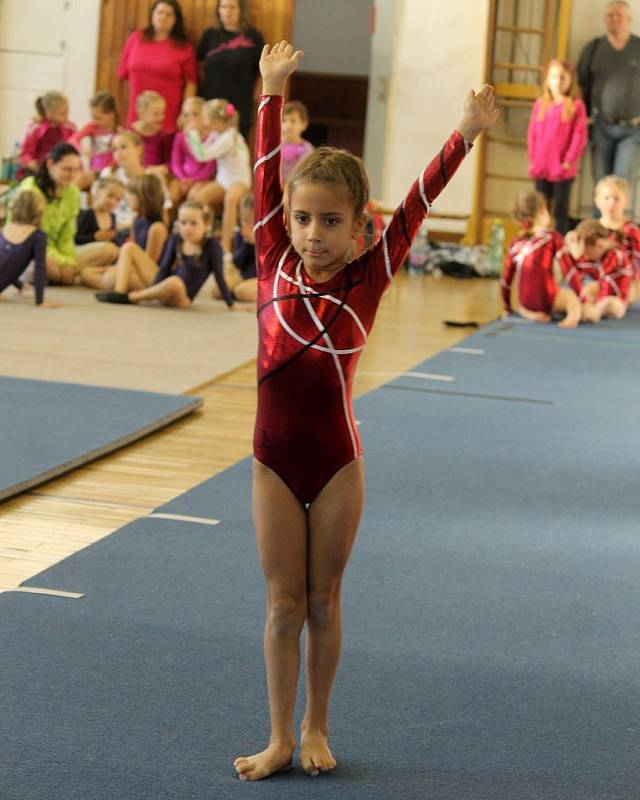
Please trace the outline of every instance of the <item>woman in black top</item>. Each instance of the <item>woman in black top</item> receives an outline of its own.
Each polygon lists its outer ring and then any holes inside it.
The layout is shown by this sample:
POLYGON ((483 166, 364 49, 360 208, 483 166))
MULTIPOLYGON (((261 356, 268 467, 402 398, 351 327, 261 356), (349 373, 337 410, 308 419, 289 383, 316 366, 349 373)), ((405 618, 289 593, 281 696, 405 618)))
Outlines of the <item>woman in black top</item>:
POLYGON ((239 129, 243 137, 247 138, 251 127, 255 84, 259 73, 259 61, 264 43, 263 35, 249 24, 246 0, 218 0, 214 14, 213 26, 205 30, 197 49, 197 59, 204 62, 204 81, 200 93, 205 99, 226 98, 235 106, 239 113, 239 129))

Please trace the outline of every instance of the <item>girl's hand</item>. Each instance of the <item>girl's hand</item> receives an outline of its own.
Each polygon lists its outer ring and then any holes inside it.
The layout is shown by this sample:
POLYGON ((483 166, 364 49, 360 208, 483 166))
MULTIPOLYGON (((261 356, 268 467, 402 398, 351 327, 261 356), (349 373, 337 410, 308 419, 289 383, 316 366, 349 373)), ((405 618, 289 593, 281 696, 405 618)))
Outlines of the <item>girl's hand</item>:
POLYGON ((95 233, 94 238, 97 241, 112 241, 116 236, 116 231, 113 229, 103 229, 105 230, 100 230, 95 233))
POLYGON ((583 244, 579 241, 575 229, 567 233, 564 240, 567 248, 572 257, 576 260, 580 259, 582 257, 584 250, 583 244))
POLYGON ((494 88, 486 83, 477 94, 471 89, 467 94, 464 101, 464 113, 457 130, 467 142, 472 142, 485 129, 493 125, 498 118, 500 111, 495 107, 494 88))
POLYGON ((292 45, 284 40, 272 46, 265 45, 262 52, 259 66, 263 81, 263 94, 284 94, 287 79, 297 68, 303 55, 302 51, 294 51, 292 45))

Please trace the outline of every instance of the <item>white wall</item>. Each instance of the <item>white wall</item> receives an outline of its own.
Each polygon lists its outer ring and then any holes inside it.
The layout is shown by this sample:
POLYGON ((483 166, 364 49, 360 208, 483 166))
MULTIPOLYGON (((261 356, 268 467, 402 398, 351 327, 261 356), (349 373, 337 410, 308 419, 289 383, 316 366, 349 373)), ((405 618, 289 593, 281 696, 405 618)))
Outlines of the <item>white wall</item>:
POLYGON ((297 49, 302 49, 305 53, 302 69, 306 72, 315 72, 335 74, 369 75, 370 41, 369 35, 371 0, 296 0, 294 27, 294 43, 297 49))
POLYGON ((9 155, 15 142, 23 137, 28 121, 35 114, 34 101, 37 96, 49 90, 56 89, 66 94, 70 103, 70 117, 77 125, 88 121, 88 101, 93 93, 95 77, 100 5, 100 0, 0 0, 0 157, 9 155))
MULTIPOLYGON (((446 3, 435 0, 396 0, 396 31, 393 49, 386 123, 386 139, 380 199, 387 205, 395 205, 401 201, 409 186, 423 167, 439 150, 460 119, 464 95, 470 87, 478 87, 482 83, 488 7, 488 0, 450 0, 446 3)), ((443 212, 469 213, 472 208, 475 160, 472 152, 433 209, 443 212)))

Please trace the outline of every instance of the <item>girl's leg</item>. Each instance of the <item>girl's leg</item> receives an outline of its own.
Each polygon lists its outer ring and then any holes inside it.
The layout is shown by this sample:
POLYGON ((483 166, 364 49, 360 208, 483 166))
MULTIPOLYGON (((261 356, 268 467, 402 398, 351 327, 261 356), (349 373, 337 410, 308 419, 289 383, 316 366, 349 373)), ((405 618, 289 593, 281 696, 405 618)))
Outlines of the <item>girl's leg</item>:
POLYGON ((257 299, 257 295, 258 287, 256 278, 249 278, 251 279, 243 280, 233 287, 233 292, 237 300, 244 302, 255 302, 257 299))
POLYGON ((274 471, 254 460, 253 489, 253 511, 258 551, 267 586, 267 609, 264 636, 264 646, 271 725, 269 744, 265 750, 252 756, 236 758, 234 765, 240 778, 247 780, 258 780, 289 766, 296 744, 293 727, 295 699, 300 660, 299 641, 307 613, 307 515, 304 507, 274 471))
POLYGON ((74 285, 77 272, 74 266, 67 264, 61 264, 51 255, 47 253, 46 260, 46 272, 47 280, 50 284, 67 285, 74 285))
POLYGON ((179 277, 174 275, 150 287, 136 291, 130 291, 128 294, 129 300, 134 303, 152 300, 159 300, 166 305, 179 308, 188 308, 191 302, 187 294, 186 287, 183 280, 179 277))
POLYGON ((549 323, 551 320, 551 316, 544 312, 533 311, 527 308, 522 305, 518 306, 518 313, 524 318, 534 322, 543 323, 549 323))
POLYGON ((553 184, 554 198, 554 207, 555 225, 556 229, 564 236, 569 230, 569 215, 568 217, 570 194, 573 180, 565 180, 553 184))
POLYGON ((226 190, 224 197, 221 243, 223 252, 231 252, 233 236, 233 230, 237 220, 238 212, 238 205, 240 198, 250 190, 246 185, 239 183, 235 183, 226 190))
POLYGON ((564 288, 560 288, 557 293, 551 310, 565 314, 565 318, 558 323, 558 326, 562 328, 576 328, 582 317, 582 305, 578 297, 572 290, 564 288))
POLYGON ((119 254, 119 248, 113 242, 92 242, 87 244, 76 246, 76 252, 79 271, 87 267, 103 267, 112 265, 117 261, 119 254))
POLYGON ((336 764, 328 745, 329 724, 328 719, 330 697, 340 654, 342 630, 340 601, 342 577, 352 549, 364 505, 364 468, 362 459, 358 458, 346 465, 332 478, 309 508, 309 536, 307 601, 308 605, 306 666, 307 678, 307 706, 301 729, 301 764, 307 773, 314 775, 334 768, 336 764))
POLYGON ((633 279, 629 292, 628 303, 630 305, 639 301, 640 299, 640 279, 633 279))
POLYGON ((106 272, 113 268, 93 267, 85 267, 80 271, 81 282, 88 287, 96 289, 101 289, 105 288, 104 277, 106 272))
POLYGON ((605 317, 605 318, 610 317, 616 319, 621 319, 625 316, 627 307, 626 303, 618 297, 610 296, 597 302, 596 307, 600 314, 600 318, 605 317))
POLYGON ((158 266, 140 246, 132 242, 127 242, 121 248, 116 268, 114 288, 116 292, 125 293, 132 290, 139 290, 148 287, 153 280, 158 270, 158 266))
POLYGON ((206 206, 210 206, 214 212, 219 212, 223 206, 225 192, 223 187, 215 181, 198 184, 197 189, 194 187, 194 197, 189 199, 194 199, 206 206))

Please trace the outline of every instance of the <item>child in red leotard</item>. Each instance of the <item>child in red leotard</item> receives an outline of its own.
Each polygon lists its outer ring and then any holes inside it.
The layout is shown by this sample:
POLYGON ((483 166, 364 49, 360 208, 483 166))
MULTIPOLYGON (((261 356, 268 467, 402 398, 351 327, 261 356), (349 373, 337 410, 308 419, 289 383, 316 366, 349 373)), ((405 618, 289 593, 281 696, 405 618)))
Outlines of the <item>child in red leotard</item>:
POLYGON ((572 290, 558 287, 553 274, 554 257, 564 246, 563 237, 556 231, 550 229, 550 215, 543 195, 533 190, 519 196, 514 207, 514 215, 522 225, 516 237, 511 243, 505 259, 500 283, 505 313, 512 313, 511 298, 511 289, 514 278, 518 289, 519 305, 517 311, 522 316, 537 322, 550 322, 552 312, 564 313, 566 317, 558 323, 559 327, 575 328, 581 320, 581 303, 572 290))
POLYGON ((603 227, 609 231, 609 235, 612 241, 622 246, 630 260, 634 273, 629 293, 628 303, 633 303, 640 300, 640 228, 625 217, 625 208, 629 206, 630 186, 626 180, 616 175, 607 175, 596 184, 594 191, 594 203, 601 213, 600 222, 603 227))
POLYGON ((267 614, 264 642, 271 724, 270 742, 264 751, 233 762, 241 780, 258 780, 290 766, 296 743, 293 726, 301 629, 307 624, 307 706, 302 724, 300 761, 305 771, 314 776, 337 765, 328 745, 328 707, 341 647, 340 592, 342 576, 354 541, 363 505, 364 483, 361 446, 351 407, 351 389, 356 363, 371 328, 382 295, 406 257, 411 240, 432 203, 468 152, 471 142, 497 118, 491 86, 467 95, 462 122, 415 183, 373 249, 350 261, 363 226, 369 184, 361 161, 345 151, 320 148, 297 165, 288 182, 285 216, 280 179, 281 111, 287 79, 295 70, 303 54, 284 42, 264 49, 260 64, 264 90, 259 106, 255 174, 256 250, 258 266, 258 407, 254 439, 254 475, 253 504, 258 550, 267 585, 267 614))

